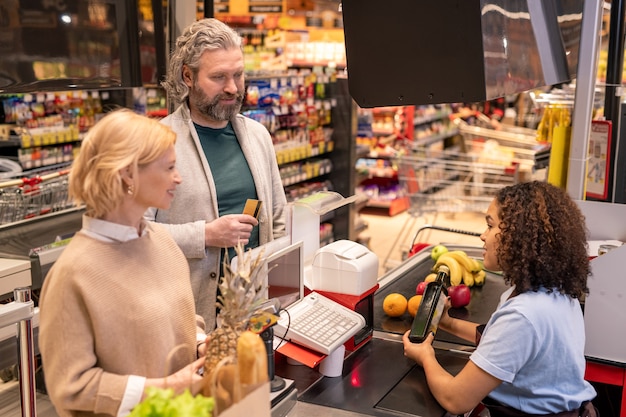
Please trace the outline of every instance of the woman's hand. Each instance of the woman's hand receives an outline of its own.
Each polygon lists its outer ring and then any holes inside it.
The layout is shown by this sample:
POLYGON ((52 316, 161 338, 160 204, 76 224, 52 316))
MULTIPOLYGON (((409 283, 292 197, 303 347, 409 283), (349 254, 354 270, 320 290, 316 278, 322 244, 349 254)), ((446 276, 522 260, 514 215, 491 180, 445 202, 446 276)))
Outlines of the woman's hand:
POLYGON ((474 344, 476 340, 476 328, 478 324, 467 320, 455 318, 449 315, 449 309, 452 307, 449 296, 446 300, 445 307, 439 322, 438 328, 467 341, 474 344))
POLYGON ((201 391, 203 378, 199 373, 200 369, 205 365, 205 358, 200 358, 178 371, 165 378, 165 383, 167 387, 173 388, 176 393, 179 394, 183 392, 188 388, 194 396, 196 394, 201 391))
POLYGON ((404 353, 405 356, 415 361, 418 365, 423 366, 424 362, 430 358, 435 359, 435 353, 432 344, 434 337, 433 332, 429 333, 424 342, 420 343, 414 343, 409 340, 409 336, 410 330, 403 335, 404 353))
POLYGON ((204 357, 206 356, 207 346, 206 342, 199 342, 197 346, 197 357, 200 358, 204 357))
POLYGON ((202 358, 206 356, 207 350, 208 345, 210 340, 210 336, 208 334, 206 338, 203 342, 198 343, 197 348, 197 352, 198 358, 202 358))
POLYGON ((453 318, 448 314, 450 307, 451 309, 451 304, 450 297, 447 297, 446 300, 443 312, 439 322, 438 327, 444 330, 448 331, 452 328, 452 324, 453 318))
MULTIPOLYGON (((164 378, 147 379, 145 386, 154 386, 160 388, 172 388, 176 394, 182 394, 187 388, 194 395, 201 391, 203 384, 203 377, 199 374, 199 370, 204 366, 205 358, 203 357, 191 363, 180 370, 164 378)), ((145 390, 141 400, 145 399, 145 390)))

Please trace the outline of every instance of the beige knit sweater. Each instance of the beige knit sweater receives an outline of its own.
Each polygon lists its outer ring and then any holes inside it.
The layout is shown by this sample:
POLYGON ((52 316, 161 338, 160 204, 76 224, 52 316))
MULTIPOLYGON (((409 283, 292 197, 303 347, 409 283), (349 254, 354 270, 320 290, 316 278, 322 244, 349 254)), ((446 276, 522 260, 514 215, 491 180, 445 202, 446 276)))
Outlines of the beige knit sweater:
POLYGON ((39 342, 47 391, 60 416, 116 415, 130 374, 152 378, 165 377, 195 360, 196 322, 194 300, 190 284, 188 264, 180 249, 161 225, 149 224, 147 233, 140 238, 121 243, 108 243, 96 240, 80 232, 75 235, 45 279, 40 302, 40 329, 39 342))

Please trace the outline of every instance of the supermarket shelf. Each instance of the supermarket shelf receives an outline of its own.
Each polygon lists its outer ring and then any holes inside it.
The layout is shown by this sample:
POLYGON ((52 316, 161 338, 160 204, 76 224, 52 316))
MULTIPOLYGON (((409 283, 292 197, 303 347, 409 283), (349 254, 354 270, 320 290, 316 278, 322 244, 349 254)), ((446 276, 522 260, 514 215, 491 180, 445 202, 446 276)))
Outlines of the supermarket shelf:
POLYGON ((432 135, 427 137, 414 140, 413 145, 413 149, 424 147, 427 147, 435 143, 437 143, 447 138, 455 136, 459 134, 459 129, 451 129, 443 133, 432 135))
POLYGON ((450 117, 451 111, 441 111, 443 112, 438 112, 430 115, 422 116, 415 116, 413 120, 413 125, 415 126, 428 123, 435 121, 443 120, 450 117))
POLYGON ((365 207, 362 212, 369 214, 385 214, 389 216, 394 216, 398 214, 407 210, 410 205, 408 197, 402 197, 392 200, 388 201, 376 200, 370 199, 365 207))

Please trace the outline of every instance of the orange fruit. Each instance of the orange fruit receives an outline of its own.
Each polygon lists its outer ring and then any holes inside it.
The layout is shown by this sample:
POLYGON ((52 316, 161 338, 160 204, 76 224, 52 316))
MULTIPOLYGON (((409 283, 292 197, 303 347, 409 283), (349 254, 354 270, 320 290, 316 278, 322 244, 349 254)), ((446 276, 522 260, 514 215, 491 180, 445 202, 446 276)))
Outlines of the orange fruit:
POLYGON ((434 282, 436 280, 437 274, 435 273, 430 273, 425 277, 424 282, 434 282))
POLYGON ((386 314, 391 317, 398 317, 403 315, 406 311, 408 302, 405 296, 399 293, 390 293, 384 298, 383 303, 383 309, 386 314))
POLYGON ((407 307, 409 314, 414 318, 416 314, 422 299, 422 295, 414 295, 408 300, 407 307))

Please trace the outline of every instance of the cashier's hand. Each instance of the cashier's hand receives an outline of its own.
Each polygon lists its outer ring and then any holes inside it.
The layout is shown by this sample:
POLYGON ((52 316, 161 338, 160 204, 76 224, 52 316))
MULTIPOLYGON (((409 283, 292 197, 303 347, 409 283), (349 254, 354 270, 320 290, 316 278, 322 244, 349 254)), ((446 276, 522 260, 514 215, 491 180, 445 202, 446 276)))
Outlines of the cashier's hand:
POLYGON ((258 220, 252 216, 245 214, 229 214, 221 217, 211 222, 206 223, 205 228, 205 246, 210 246, 224 248, 235 247, 239 242, 244 245, 248 244, 253 227, 258 225, 258 220))
POLYGON ((451 307, 451 302, 450 297, 447 297, 445 303, 444 310, 441 316, 438 326, 441 329, 448 331, 452 328, 452 318, 449 314, 449 310, 451 307))
POLYGON ((435 358, 435 353, 434 349, 432 345, 434 338, 432 331, 422 343, 414 343, 409 340, 409 336, 410 330, 403 335, 404 353, 405 356, 415 361, 418 365, 423 366, 423 363, 429 358, 435 358))

